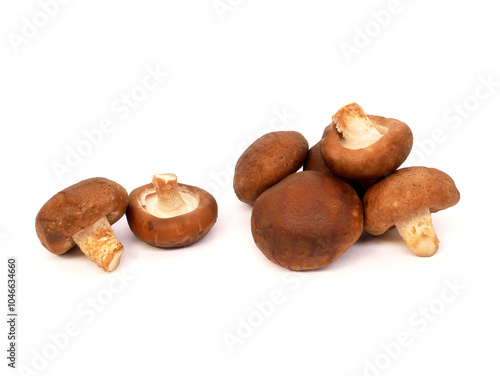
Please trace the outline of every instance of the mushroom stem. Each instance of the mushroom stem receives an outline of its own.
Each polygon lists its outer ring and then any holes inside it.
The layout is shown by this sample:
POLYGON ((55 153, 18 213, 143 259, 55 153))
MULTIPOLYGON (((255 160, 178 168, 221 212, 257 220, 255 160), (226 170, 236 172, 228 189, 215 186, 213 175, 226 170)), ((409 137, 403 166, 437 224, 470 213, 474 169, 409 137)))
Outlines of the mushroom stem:
POLYGON ((93 225, 74 234, 73 239, 87 257, 107 272, 113 271, 119 264, 121 256, 123 252, 123 246, 115 236, 107 217, 103 217, 93 225))
POLYGON ((177 180, 177 176, 174 174, 158 174, 153 176, 153 184, 156 192, 157 200, 157 210, 166 216, 174 216, 182 214, 188 211, 187 204, 182 198, 179 192, 177 180))
POLYGON ((439 245, 439 240, 434 230, 429 209, 425 209, 395 224, 398 231, 403 238, 408 247, 417 255, 423 257, 428 257, 433 255, 437 252, 439 245))
POLYGON ((362 149, 378 141, 383 136, 372 123, 367 116, 362 108, 357 103, 352 103, 341 108, 333 117, 333 123, 336 127, 337 131, 342 134, 341 143, 345 148, 352 149, 362 149))

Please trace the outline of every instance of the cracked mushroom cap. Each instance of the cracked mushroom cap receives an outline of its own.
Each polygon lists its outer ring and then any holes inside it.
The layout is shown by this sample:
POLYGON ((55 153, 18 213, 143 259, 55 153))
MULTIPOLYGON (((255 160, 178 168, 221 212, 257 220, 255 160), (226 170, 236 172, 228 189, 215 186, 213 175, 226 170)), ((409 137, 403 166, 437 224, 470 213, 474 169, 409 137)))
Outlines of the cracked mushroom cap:
POLYGON ((330 168, 335 175, 352 180, 368 180, 377 179, 393 172, 405 161, 411 150, 413 142, 413 136, 409 127, 404 123, 398 120, 379 116, 366 115, 360 106, 354 103, 343 107, 333 118, 333 122, 329 130, 325 130, 325 136, 322 142, 321 151, 325 164, 330 168), (361 129, 367 129, 372 137, 368 137, 364 134, 358 133, 359 129, 353 129, 351 125, 361 125, 361 129))
POLYGON ((253 144, 249 146, 237 161, 233 183, 234 190, 239 200, 248 204, 253 204, 257 198, 261 194, 267 189, 298 170, 302 165, 308 152, 308 142, 299 132, 291 131, 278 131, 269 133, 256 140, 253 144))
POLYGON ((79 232, 93 225, 105 216, 111 225, 118 221, 125 213, 128 203, 128 193, 121 185, 105 178, 98 177, 85 180, 71 186, 58 193, 45 203, 38 213, 36 219, 36 232, 42 244, 46 249, 55 254, 63 254, 76 245, 73 236, 79 232))
POLYGON ((208 192, 198 187, 177 183, 177 177, 173 174, 154 175, 153 182, 133 190, 130 194, 130 203, 126 213, 128 223, 133 233, 141 240, 151 245, 162 248, 172 248, 186 246, 196 242, 205 236, 216 222, 218 214, 218 207, 215 198, 208 192), (159 204, 164 196, 164 208, 159 204))
POLYGON ((422 167, 411 167, 398 170, 374 185, 367 191, 363 199, 365 218, 365 230, 372 235, 381 235, 401 221, 427 208, 432 213, 451 207, 457 204, 460 199, 460 195, 452 178, 445 173, 437 169, 422 167))
POLYGON ((252 210, 251 223, 252 235, 257 246, 270 261, 292 270, 307 270, 321 268, 333 262, 358 240, 363 230, 363 210, 361 202, 354 190, 346 183, 332 174, 315 171, 303 171, 289 176, 263 193, 256 201, 252 210))

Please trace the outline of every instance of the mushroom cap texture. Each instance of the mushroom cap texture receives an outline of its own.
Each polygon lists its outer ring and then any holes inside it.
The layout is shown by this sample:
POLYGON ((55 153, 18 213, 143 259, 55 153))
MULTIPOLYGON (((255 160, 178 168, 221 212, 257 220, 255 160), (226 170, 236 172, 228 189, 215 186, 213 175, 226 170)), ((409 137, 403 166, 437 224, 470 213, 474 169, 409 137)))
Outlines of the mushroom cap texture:
POLYGON ((372 235, 381 235, 398 222, 424 209, 429 209, 431 213, 437 212, 457 204, 461 197, 452 178, 445 173, 437 169, 422 167, 407 167, 399 170, 369 188, 363 199, 365 219, 365 230, 372 235))
POLYGON ((218 214, 218 207, 215 198, 208 192, 200 188, 184 184, 178 184, 179 190, 186 193, 196 196, 199 200, 198 206, 193 211, 180 215, 168 218, 159 218, 148 212, 141 199, 144 191, 150 191, 154 194, 154 185, 151 183, 138 188, 131 192, 129 197, 130 201, 126 215, 129 226, 133 233, 141 240, 151 245, 162 248, 171 248, 187 246, 201 239, 206 235, 216 222, 218 214))
POLYGON ((361 201, 354 190, 346 183, 332 174, 315 171, 304 171, 289 176, 263 193, 255 202, 251 218, 252 235, 256 244, 268 259, 279 265, 292 270, 307 270, 321 268, 333 262, 358 240, 363 230, 363 210, 361 201))
MULTIPOLYGON (((321 141, 316 144, 310 149, 304 162, 303 171, 318 171, 328 173, 333 173, 329 167, 325 164, 323 158, 321 154, 321 141)), ((362 180, 347 179, 343 179, 352 186, 357 193, 360 198, 362 198, 367 189, 375 183, 376 179, 362 180)))
POLYGON ((297 171, 302 165, 308 152, 308 142, 299 132, 291 131, 270 132, 258 139, 246 149, 237 162, 235 169, 235 173, 233 183, 234 190, 239 200, 252 205, 260 194, 289 175, 297 171))
POLYGON ((340 143, 341 135, 333 124, 328 130, 325 130, 325 137, 322 142, 321 151, 325 164, 339 177, 355 180, 364 180, 377 179, 393 172, 405 161, 411 150, 413 143, 413 136, 409 127, 404 123, 395 119, 386 118, 379 116, 368 115, 369 119, 377 129, 388 130, 378 141, 367 147, 360 149, 352 149, 346 148, 340 143))
POLYGON ((76 233, 91 226, 99 220, 106 216, 111 225, 122 217, 126 210, 128 203, 128 193, 122 186, 115 182, 105 178, 98 177, 84 180, 65 189, 55 195, 43 205, 36 217, 35 225, 37 234, 43 246, 51 252, 57 254, 63 254, 76 245, 72 237, 76 233))
POLYGON ((305 171, 311 170, 312 171, 319 171, 327 173, 331 173, 330 169, 324 162, 323 158, 321 154, 321 140, 318 143, 311 147, 308 153, 304 162, 303 169, 305 171))
POLYGON ((325 127, 322 135, 322 139, 324 138, 330 133, 334 130, 333 123, 331 123, 325 127))

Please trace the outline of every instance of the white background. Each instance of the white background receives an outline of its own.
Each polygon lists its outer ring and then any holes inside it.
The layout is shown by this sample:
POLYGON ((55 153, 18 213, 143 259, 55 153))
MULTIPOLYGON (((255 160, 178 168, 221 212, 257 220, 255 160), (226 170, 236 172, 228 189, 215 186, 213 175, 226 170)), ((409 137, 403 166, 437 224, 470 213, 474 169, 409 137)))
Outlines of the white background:
MULTIPOLYGON (((32 369, 21 374, 60 375, 116 374, 231 375, 443 375, 497 374, 500 332, 498 294, 500 256, 497 242, 497 172, 499 129, 500 63, 498 10, 491 0, 461 1, 313 1, 220 1, 227 6, 216 11, 213 1, 74 1, 43 11, 44 1, 3 2, 0 8, 0 86, 1 162, 0 272, 5 282, 8 257, 18 257, 18 321, 17 366, 32 369), (437 167, 453 177, 463 197, 458 205, 432 217, 442 245, 434 258, 417 258, 406 248, 395 230, 377 238, 366 235, 334 264, 314 272, 292 273, 268 261, 254 245, 250 230, 251 208, 239 202, 232 191, 232 168, 242 150, 271 127, 299 131, 314 145, 339 107, 356 100, 368 113, 401 119, 412 128, 416 140, 409 164, 437 167), (153 173, 175 172, 181 182, 211 189, 219 203, 219 221, 205 239, 187 249, 161 250, 144 245, 131 234, 124 217, 113 228, 126 249, 118 270, 105 274, 76 249, 63 256, 52 255, 39 244, 33 222, 40 207, 56 192, 83 179, 101 175, 120 183, 129 191, 150 181, 153 173), (112 128, 59 178, 53 165, 66 163, 69 151, 84 147, 86 133, 98 128, 103 118, 112 120, 112 128), (117 111, 116 104, 131 92, 147 95, 128 113, 117 111), (139 88, 150 69, 169 73, 146 91, 139 88), (358 50, 348 58, 341 48, 348 44, 358 50), (232 335, 240 341, 228 346, 227 338, 232 335), (404 344, 393 344, 406 332, 404 344), (266 316, 259 312, 258 305, 267 307, 266 316), (285 122, 275 114, 286 112, 285 122), (69 326, 72 337, 62 334, 69 326), (364 29, 372 36, 360 36, 364 29)), ((7 328, 5 315, 0 333, 2 375, 6 369, 7 328)), ((0 291, 1 313, 7 311, 5 283, 0 291)))

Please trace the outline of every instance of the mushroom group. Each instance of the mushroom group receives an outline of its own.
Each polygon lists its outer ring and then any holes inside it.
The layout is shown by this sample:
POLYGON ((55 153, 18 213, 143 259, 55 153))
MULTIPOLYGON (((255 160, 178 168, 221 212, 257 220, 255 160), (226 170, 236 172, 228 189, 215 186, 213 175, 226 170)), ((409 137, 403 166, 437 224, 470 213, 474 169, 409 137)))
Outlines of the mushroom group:
POLYGON ((141 240, 151 245, 162 248, 174 248, 187 246, 198 241, 206 235, 216 222, 218 214, 217 203, 212 195, 197 187, 177 183, 177 176, 173 174, 158 174, 153 176, 153 183, 135 189, 129 196, 125 188, 113 181, 103 178, 95 178, 84 180, 61 191, 46 202, 39 211, 35 222, 37 235, 43 246, 49 251, 56 254, 62 254, 77 246, 91 260, 105 271, 110 272, 116 269, 119 264, 124 248, 115 236, 111 225, 116 222, 126 213, 128 224, 133 233, 141 240))
MULTIPOLYGON (((439 247, 439 240, 432 225, 431 214, 455 205, 461 198, 452 178, 440 170, 424 167, 399 168, 411 152, 413 137, 410 127, 399 120, 366 114, 358 104, 352 103, 341 108, 332 118, 332 123, 325 128, 322 139, 310 148, 306 138, 297 131, 271 132, 259 138, 244 151, 235 165, 233 188, 239 200, 252 206, 251 231, 256 245, 269 260, 291 270, 308 270, 321 268, 332 263, 348 250, 360 237, 363 231, 378 236, 395 227, 408 247, 418 256, 426 257, 434 255, 439 247)), ((76 246, 103 270, 112 271, 118 267, 124 248, 110 227, 126 213, 128 225, 135 236, 147 244, 161 248, 175 248, 187 246, 201 240, 216 223, 218 215, 217 201, 210 193, 197 187, 178 183, 176 174, 155 174, 150 183, 133 190, 130 194, 118 183, 104 178, 87 179, 62 190, 44 204, 36 217, 36 234, 47 251, 60 255, 76 246)))
POLYGON ((352 103, 342 107, 333 115, 331 124, 325 128, 321 140, 304 153, 305 138, 296 132, 276 132, 265 135, 253 143, 241 156, 236 166, 234 181, 234 187, 237 197, 245 203, 252 204, 251 229, 255 243, 268 259, 291 270, 305 270, 321 268, 333 262, 358 240, 363 230, 374 236, 380 235, 395 226, 408 247, 418 256, 432 256, 437 252, 439 240, 432 226, 430 214, 455 205, 460 200, 460 195, 452 179, 445 173, 436 169, 423 167, 411 167, 399 169, 410 153, 414 138, 409 127, 399 120, 379 116, 367 115, 358 104, 352 103), (303 172, 297 172, 300 168, 298 160, 302 162, 303 172))

